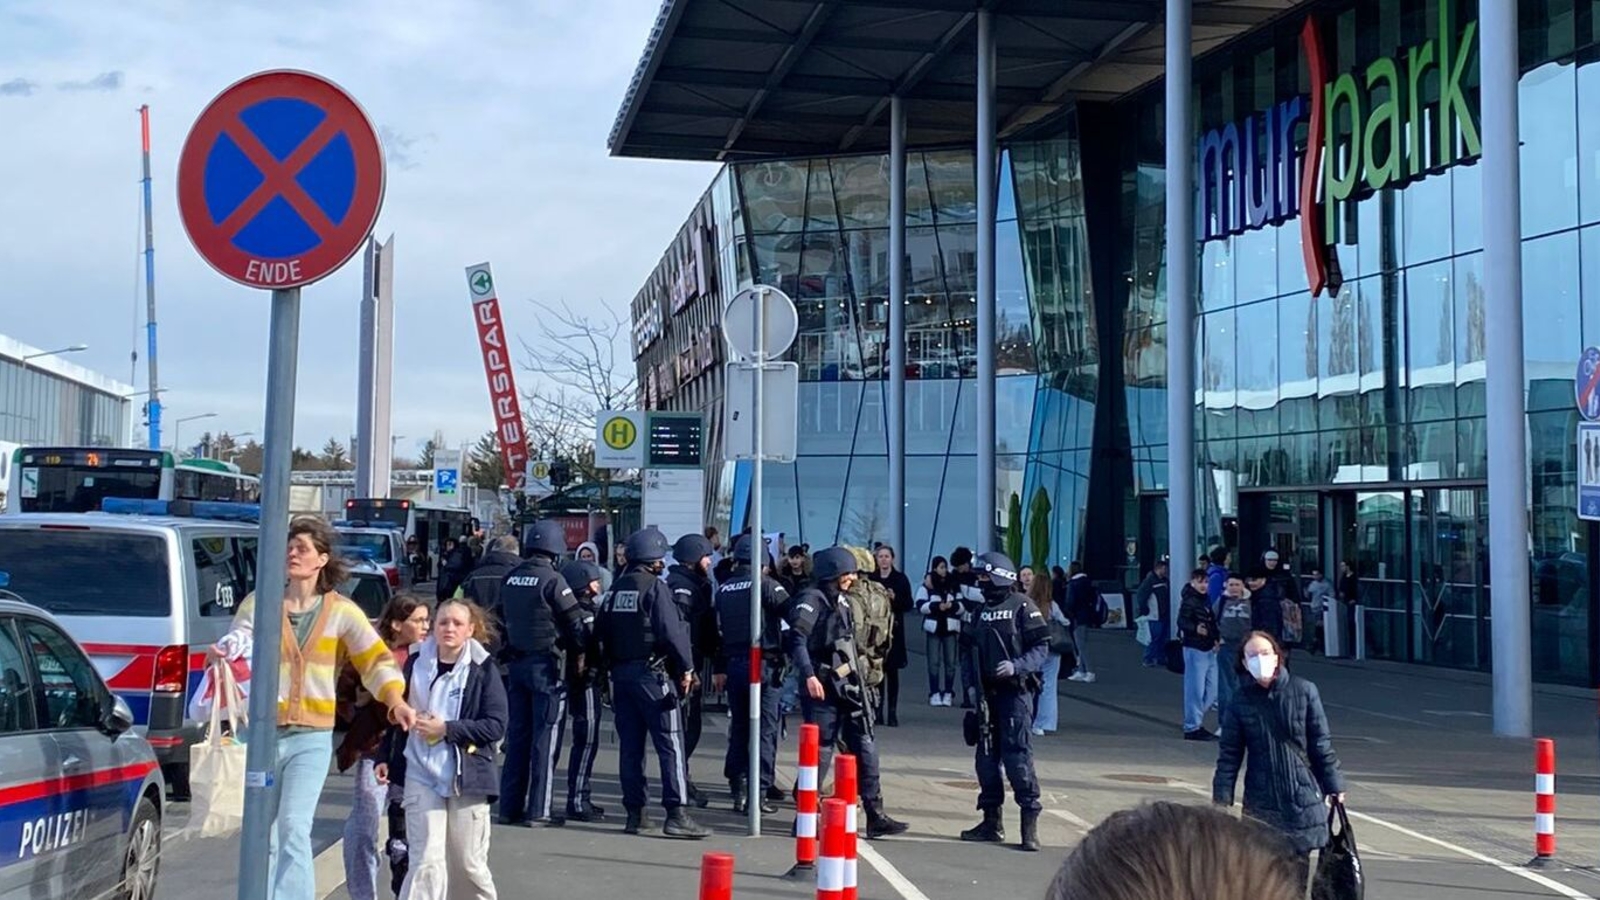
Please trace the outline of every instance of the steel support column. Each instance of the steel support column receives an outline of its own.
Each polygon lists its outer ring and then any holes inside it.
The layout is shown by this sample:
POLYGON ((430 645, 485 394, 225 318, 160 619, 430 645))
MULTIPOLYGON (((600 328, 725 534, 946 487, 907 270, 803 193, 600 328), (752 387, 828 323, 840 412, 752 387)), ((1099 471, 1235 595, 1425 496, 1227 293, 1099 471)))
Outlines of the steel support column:
POLYGON ((1165 207, 1167 286, 1168 484, 1169 551, 1176 572, 1186 572, 1194 563, 1197 553, 1194 530, 1196 517, 1194 413, 1195 279, 1196 260, 1192 149, 1193 145, 1191 0, 1167 0, 1165 42, 1165 207))
POLYGON ((1494 213, 1484 217, 1484 246, 1486 363, 1486 388, 1488 433, 1495 435, 1488 452, 1490 587, 1492 599, 1493 725, 1496 735, 1531 737, 1532 699, 1526 420, 1523 342, 1520 216, 1518 4, 1499 0, 1479 4, 1483 209, 1494 213))
POLYGON ((906 360, 905 310, 906 212, 906 130, 904 100, 899 96, 893 96, 890 105, 889 266, 888 356, 889 370, 887 396, 890 518, 889 539, 904 567, 908 549, 905 544, 905 394, 906 360))
POLYGON ((992 12, 986 9, 977 12, 976 182, 977 194, 977 290, 975 301, 977 356, 976 399, 977 478, 976 485, 978 528, 975 544, 976 553, 992 550, 997 516, 996 473, 996 274, 997 161, 995 91, 995 44, 992 12))

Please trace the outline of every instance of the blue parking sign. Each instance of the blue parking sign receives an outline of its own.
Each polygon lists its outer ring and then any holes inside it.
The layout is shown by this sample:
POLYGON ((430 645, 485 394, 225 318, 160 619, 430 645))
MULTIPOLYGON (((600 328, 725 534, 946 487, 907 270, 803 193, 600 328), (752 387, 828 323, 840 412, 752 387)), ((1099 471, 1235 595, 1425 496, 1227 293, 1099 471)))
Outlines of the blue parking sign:
POLYGON ((440 469, 435 472, 435 490, 442 494, 452 494, 457 492, 458 470, 452 469, 440 469))

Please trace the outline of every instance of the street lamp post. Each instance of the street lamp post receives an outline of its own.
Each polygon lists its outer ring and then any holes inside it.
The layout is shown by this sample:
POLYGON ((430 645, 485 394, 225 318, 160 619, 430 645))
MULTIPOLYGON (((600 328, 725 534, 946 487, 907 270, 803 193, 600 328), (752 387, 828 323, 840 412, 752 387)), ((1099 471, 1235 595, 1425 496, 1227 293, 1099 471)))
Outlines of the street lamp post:
POLYGON ((186 422, 216 417, 218 413, 212 412, 179 418, 174 421, 174 433, 173 449, 175 453, 179 452, 182 446, 180 437, 182 424, 186 422))
POLYGON ((75 344, 70 346, 54 350, 26 354, 21 357, 21 363, 24 370, 28 369, 28 362, 32 359, 85 351, 89 349, 88 345, 84 344, 75 344))

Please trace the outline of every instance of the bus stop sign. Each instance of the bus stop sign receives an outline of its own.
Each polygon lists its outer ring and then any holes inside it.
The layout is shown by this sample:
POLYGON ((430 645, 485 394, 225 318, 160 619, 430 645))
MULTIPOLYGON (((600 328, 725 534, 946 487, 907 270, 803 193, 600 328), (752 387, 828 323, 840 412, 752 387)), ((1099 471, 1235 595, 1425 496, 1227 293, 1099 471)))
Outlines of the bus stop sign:
POLYGON ((319 76, 302 71, 278 70, 255 74, 222 91, 201 113, 185 140, 178 167, 179 214, 196 251, 219 273, 240 284, 261 289, 285 289, 308 285, 336 271, 362 247, 377 221, 385 189, 384 157, 376 131, 363 109, 338 86, 319 76))

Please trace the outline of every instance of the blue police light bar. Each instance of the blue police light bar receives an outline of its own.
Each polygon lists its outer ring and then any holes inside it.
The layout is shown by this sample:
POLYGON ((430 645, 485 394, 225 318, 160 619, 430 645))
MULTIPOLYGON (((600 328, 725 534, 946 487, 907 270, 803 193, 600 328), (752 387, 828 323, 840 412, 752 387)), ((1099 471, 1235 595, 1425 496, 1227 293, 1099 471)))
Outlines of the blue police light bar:
POLYGON ((342 556, 356 558, 368 561, 376 561, 376 553, 373 548, 340 544, 336 549, 342 556))
POLYGON ((217 501, 195 501, 181 500, 169 501, 122 498, 104 498, 101 507, 103 512, 122 515, 167 516, 260 524, 260 504, 237 503, 217 501))
POLYGON ((0 571, 0 589, 8 587, 10 582, 10 577, 8 572, 0 571))

